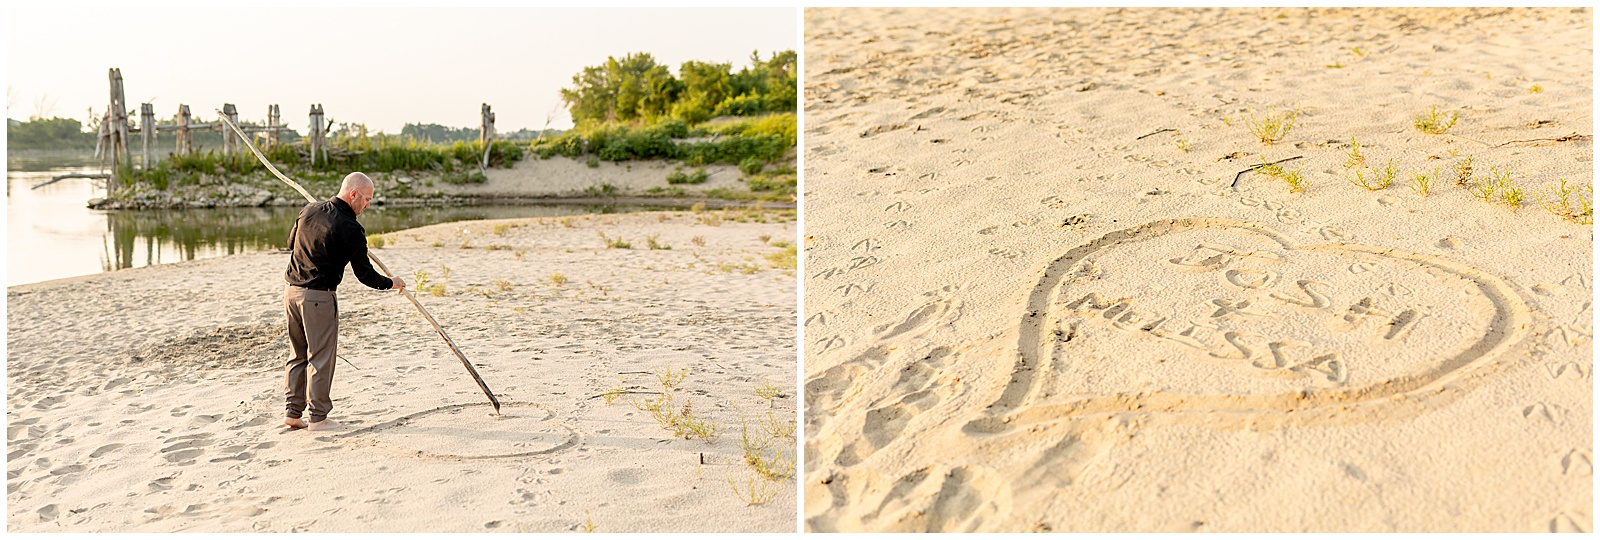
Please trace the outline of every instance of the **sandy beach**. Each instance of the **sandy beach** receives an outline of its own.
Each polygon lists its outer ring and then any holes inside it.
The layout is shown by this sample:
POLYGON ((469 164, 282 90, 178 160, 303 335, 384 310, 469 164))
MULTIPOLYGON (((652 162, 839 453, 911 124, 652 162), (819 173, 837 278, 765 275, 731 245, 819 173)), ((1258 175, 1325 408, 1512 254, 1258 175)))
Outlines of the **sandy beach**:
POLYGON ((805 13, 805 462, 803 514, 807 531, 1129 531, 1172 532, 1592 531, 1593 234, 1572 194, 1560 209, 1559 186, 1592 184, 1592 10, 1561 9, 1419 9, 807 9, 805 13), (1251 129, 1293 121, 1268 142, 1251 129))
POLYGON ((730 210, 721 212, 665 212, 448 223, 387 234, 379 258, 416 288, 418 270, 429 274, 421 299, 505 404, 498 418, 459 361, 408 301, 393 292, 366 289, 348 273, 340 290, 341 335, 332 418, 347 425, 342 431, 315 433, 283 427, 282 364, 289 354, 282 300, 287 253, 254 253, 142 268, 8 288, 7 378, 8 532, 332 532, 793 531, 796 520, 794 461, 796 280, 793 269, 794 213, 730 210), (663 398, 661 376, 672 374, 669 411, 721 429, 710 439, 678 437, 642 407, 663 398), (747 466, 741 424, 776 474, 772 481, 747 466))

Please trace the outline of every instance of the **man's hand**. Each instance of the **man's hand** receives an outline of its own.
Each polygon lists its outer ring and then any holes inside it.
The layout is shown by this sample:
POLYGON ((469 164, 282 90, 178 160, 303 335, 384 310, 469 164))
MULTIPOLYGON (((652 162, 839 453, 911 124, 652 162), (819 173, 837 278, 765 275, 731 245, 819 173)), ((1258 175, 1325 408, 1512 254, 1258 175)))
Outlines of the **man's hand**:
POLYGON ((403 291, 406 285, 402 278, 396 277, 392 278, 393 283, 391 289, 399 291, 403 291))

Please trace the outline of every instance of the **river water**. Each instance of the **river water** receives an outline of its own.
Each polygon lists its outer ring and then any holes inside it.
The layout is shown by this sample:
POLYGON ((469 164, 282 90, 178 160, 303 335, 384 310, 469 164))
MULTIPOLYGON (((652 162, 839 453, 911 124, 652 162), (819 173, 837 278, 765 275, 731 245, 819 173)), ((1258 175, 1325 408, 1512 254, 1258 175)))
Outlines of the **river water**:
MULTIPOLYGON (((7 156, 7 286, 254 251, 282 248, 299 207, 238 208, 120 211, 99 211, 86 208, 87 199, 105 195, 99 180, 67 179, 36 189, 31 188, 66 172, 102 172, 90 156, 31 156, 7 156)), ((556 204, 530 204, 441 207, 372 207, 359 218, 368 233, 379 233, 453 221, 575 215, 649 210, 663 207, 556 204)))

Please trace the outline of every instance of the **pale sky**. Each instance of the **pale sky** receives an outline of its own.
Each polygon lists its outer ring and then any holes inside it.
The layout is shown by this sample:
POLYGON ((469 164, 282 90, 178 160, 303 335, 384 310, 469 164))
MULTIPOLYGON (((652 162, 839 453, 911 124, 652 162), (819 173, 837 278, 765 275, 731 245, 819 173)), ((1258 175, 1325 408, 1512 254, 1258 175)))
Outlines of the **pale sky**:
POLYGON ((558 94, 582 68, 635 52, 649 52, 676 75, 683 61, 731 62, 735 71, 749 64, 749 54, 799 49, 798 12, 795 8, 606 8, 148 7, 98 7, 90 8, 6 8, 7 118, 28 119, 45 103, 46 115, 85 119, 90 106, 100 115, 109 101, 108 68, 121 68, 129 109, 151 101, 158 118, 170 118, 183 103, 196 115, 213 119, 224 102, 237 105, 242 121, 264 121, 268 105, 279 104, 286 122, 304 134, 311 103, 321 103, 331 121, 366 123, 369 129, 398 134, 405 123, 434 123, 454 127, 478 127, 480 103, 490 103, 496 115, 496 132, 543 128, 551 109, 558 109, 550 127, 566 129, 572 125, 558 94))

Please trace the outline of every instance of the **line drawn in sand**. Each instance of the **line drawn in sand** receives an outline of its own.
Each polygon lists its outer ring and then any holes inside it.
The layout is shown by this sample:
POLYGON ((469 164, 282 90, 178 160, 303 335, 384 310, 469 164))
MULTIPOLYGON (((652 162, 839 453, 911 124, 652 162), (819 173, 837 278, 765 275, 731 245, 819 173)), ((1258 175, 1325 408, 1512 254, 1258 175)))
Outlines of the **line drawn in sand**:
MULTIPOLYGON (((1404 397, 1435 391, 1480 367, 1527 334, 1532 312, 1504 280, 1464 265, 1429 256, 1353 244, 1328 244, 1301 247, 1291 244, 1287 238, 1267 228, 1219 219, 1194 218, 1162 220, 1115 232, 1068 251, 1046 267, 1043 277, 1030 293, 1024 313, 1051 315, 1043 317, 1025 316, 1019 326, 1017 368, 1001 396, 964 428, 969 435, 986 436, 1008 432, 1028 425, 1099 413, 1140 412, 1194 412, 1228 415, 1260 415, 1293 410, 1304 416, 1326 416, 1326 411, 1361 404, 1383 406, 1404 397), (1317 254, 1329 262, 1352 259, 1372 273, 1387 265, 1427 271, 1428 279, 1414 279, 1418 283, 1434 283, 1439 291, 1464 282, 1468 293, 1479 296, 1493 309, 1474 320, 1451 320, 1452 324, 1471 326, 1475 341, 1439 357, 1413 361, 1411 370, 1349 387, 1308 387, 1299 391, 1237 395, 1219 394, 1205 395, 1158 391, 1117 392, 1098 396, 1051 396, 1041 387, 1061 355, 1051 333, 1061 322, 1077 318, 1078 313, 1059 309, 1059 298, 1077 298, 1079 282, 1069 279, 1070 269, 1091 255, 1104 265, 1108 254, 1121 247, 1148 243, 1172 235, 1221 232, 1231 237, 1251 237, 1274 252, 1268 259, 1317 254)), ((1421 318, 1418 310, 1400 311, 1402 321, 1391 321, 1377 337, 1384 341, 1393 340, 1421 318)), ((1328 305, 1325 295, 1309 290, 1309 281, 1299 284, 1300 291, 1313 295, 1312 305, 1328 305)), ((1364 298, 1349 308, 1362 315, 1371 311, 1371 298, 1364 298)), ((1213 271, 1226 269, 1228 259, 1202 261, 1213 271)), ((1158 326, 1146 325, 1143 333, 1160 335, 1158 326)), ((1344 351, 1361 351, 1357 344, 1345 344, 1344 351)), ((1271 293, 1281 301, 1291 297, 1271 293)), ((1228 252, 1202 243, 1212 251, 1228 252)), ((1341 304, 1333 303, 1328 309, 1337 310, 1341 304)))
POLYGON ((502 403, 503 416, 491 416, 486 404, 460 404, 437 407, 345 433, 335 434, 327 438, 333 441, 382 447, 416 457, 447 460, 478 460, 520 458, 552 455, 576 449, 584 444, 584 438, 580 432, 568 424, 555 419, 555 412, 544 405, 518 402, 502 403), (519 414, 508 411, 519 409, 526 410, 519 414))

